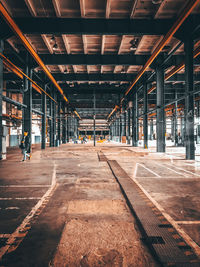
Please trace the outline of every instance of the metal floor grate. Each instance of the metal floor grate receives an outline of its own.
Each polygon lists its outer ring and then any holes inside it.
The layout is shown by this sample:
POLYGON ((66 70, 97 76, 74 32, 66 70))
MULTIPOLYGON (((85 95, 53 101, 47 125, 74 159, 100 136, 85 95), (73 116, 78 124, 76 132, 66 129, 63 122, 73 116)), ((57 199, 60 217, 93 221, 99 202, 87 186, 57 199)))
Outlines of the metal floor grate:
POLYGON ((120 187, 124 195, 131 210, 137 219, 143 236, 142 240, 151 248, 162 266, 178 266, 185 267, 189 266, 193 267, 200 266, 200 262, 197 257, 193 252, 190 246, 188 246, 185 242, 172 226, 157 209, 138 186, 128 175, 115 160, 107 160, 108 164, 120 187), (183 244, 180 248, 179 244, 183 244))

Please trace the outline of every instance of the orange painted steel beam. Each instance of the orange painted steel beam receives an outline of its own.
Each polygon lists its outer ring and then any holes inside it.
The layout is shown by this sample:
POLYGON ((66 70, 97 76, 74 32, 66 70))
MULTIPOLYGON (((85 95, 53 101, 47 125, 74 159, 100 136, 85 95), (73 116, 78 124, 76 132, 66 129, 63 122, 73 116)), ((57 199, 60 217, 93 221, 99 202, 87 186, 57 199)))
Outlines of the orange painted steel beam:
MULTIPOLYGON (((34 49, 22 32, 18 26, 9 14, 1 2, 0 3, 0 13, 3 18, 9 26, 17 36, 22 42, 26 48, 36 61, 43 70, 45 73, 55 86, 63 97, 63 98, 65 101, 65 102, 69 103, 69 101, 66 96, 65 96, 63 91, 53 76, 49 71, 41 59, 35 51, 34 49)), ((78 113, 79 112, 76 112, 76 116, 78 113)), ((80 118, 79 114, 78 117, 80 118)))
MULTIPOLYGON (((6 68, 10 70, 18 76, 19 78, 23 79, 23 75, 20 73, 10 65, 6 62, 4 60, 3 62, 6 68)), ((32 85, 35 90, 39 93, 41 94, 40 88, 39 90, 38 87, 33 84, 34 85, 32 85)))
MULTIPOLYGON (((20 29, 11 17, 7 11, 4 7, 0 1, 0 11, 3 18, 7 23, 13 31, 22 42, 26 48, 36 61, 43 70, 48 77, 50 79, 61 94, 63 96, 64 96, 64 92, 63 91, 45 65, 33 48, 32 46, 24 35, 20 29)), ((65 100, 67 103, 69 102, 67 98, 65 96, 65 100)))
MULTIPOLYGON (((183 62, 173 68, 169 73, 165 75, 165 80, 167 80, 177 73, 185 67, 185 62, 183 62)), ((199 56, 200 54, 200 46, 195 49, 193 57, 195 58, 199 56)), ((149 94, 155 90, 156 88, 156 86, 151 87, 148 91, 148 95, 149 94)))
POLYGON ((79 119, 81 120, 81 118, 77 111, 74 111, 74 112, 79 119))
POLYGON ((112 116, 112 114, 120 107, 116 105, 115 107, 108 116, 107 120, 108 119, 112 116))
POLYGON ((15 65, 1 53, 0 54, 0 58, 4 59, 3 60, 4 65, 13 72, 19 77, 20 77, 22 80, 24 76, 25 77, 31 82, 34 89, 41 94, 41 90, 43 92, 51 99, 56 103, 57 103, 49 94, 44 91, 46 90, 44 90, 34 81, 29 77, 19 68, 15 65))
POLYGON ((22 120, 22 117, 17 117, 16 115, 2 114, 3 117, 12 118, 19 120, 22 120))
POLYGON ((153 53, 141 70, 139 72, 132 84, 129 88, 125 93, 126 96, 129 92, 130 92, 133 87, 145 72, 147 69, 158 55, 166 44, 170 41, 173 36, 180 27, 185 20, 190 14, 200 1, 200 0, 189 0, 188 3, 184 9, 180 16, 168 32, 163 38, 156 48, 155 49, 153 53))
MULTIPOLYGON (((11 17, 0 1, 0 11, 2 16, 7 23, 16 35, 17 35, 24 45, 29 52, 40 66, 48 77, 52 82, 58 90, 63 97, 64 100, 68 103, 69 103, 69 101, 66 96, 65 96, 63 91, 53 76, 49 71, 41 59, 35 51, 29 42, 20 29, 11 17)), ((74 113, 81 119, 78 113, 79 112, 74 113)))

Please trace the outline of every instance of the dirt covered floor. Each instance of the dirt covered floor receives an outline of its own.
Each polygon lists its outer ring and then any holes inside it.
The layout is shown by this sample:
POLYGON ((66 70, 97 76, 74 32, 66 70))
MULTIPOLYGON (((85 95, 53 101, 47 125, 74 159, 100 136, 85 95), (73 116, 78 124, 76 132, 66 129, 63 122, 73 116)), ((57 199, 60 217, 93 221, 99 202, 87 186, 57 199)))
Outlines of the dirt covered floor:
POLYGON ((92 144, 78 145, 67 144, 56 148, 48 148, 44 151, 35 148, 31 161, 20 162, 21 156, 19 150, 12 150, 8 156, 8 160, 0 162, 0 248, 1 266, 18 266, 22 267, 35 266, 89 267, 102 266, 108 267, 117 266, 131 267, 138 266, 158 266, 148 249, 141 241, 141 235, 135 220, 129 209, 118 185, 107 163, 99 160, 98 153, 102 149, 108 157, 113 158, 120 150, 122 163, 130 157, 148 157, 147 153, 138 154, 123 147, 118 147, 99 145, 94 148, 92 144))

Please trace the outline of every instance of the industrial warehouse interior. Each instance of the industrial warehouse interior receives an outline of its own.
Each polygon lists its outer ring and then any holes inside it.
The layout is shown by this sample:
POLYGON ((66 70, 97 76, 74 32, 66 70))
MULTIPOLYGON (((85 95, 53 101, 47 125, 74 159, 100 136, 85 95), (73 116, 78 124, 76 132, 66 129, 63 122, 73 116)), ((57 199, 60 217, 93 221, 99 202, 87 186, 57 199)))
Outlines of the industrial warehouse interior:
POLYGON ((0 0, 0 267, 156 267, 160 266, 183 267, 200 267, 200 261, 200 0, 0 0))

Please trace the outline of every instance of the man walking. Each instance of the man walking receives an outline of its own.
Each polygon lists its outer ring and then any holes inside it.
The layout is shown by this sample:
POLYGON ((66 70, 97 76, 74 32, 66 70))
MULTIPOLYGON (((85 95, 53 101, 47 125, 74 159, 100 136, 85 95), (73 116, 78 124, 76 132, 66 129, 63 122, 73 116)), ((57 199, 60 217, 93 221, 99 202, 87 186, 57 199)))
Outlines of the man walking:
POLYGON ((30 161, 30 139, 28 135, 28 132, 24 132, 24 134, 21 141, 20 147, 22 151, 23 157, 22 161, 26 161, 27 156, 28 157, 30 161), (29 155, 28 153, 29 151, 29 155))

